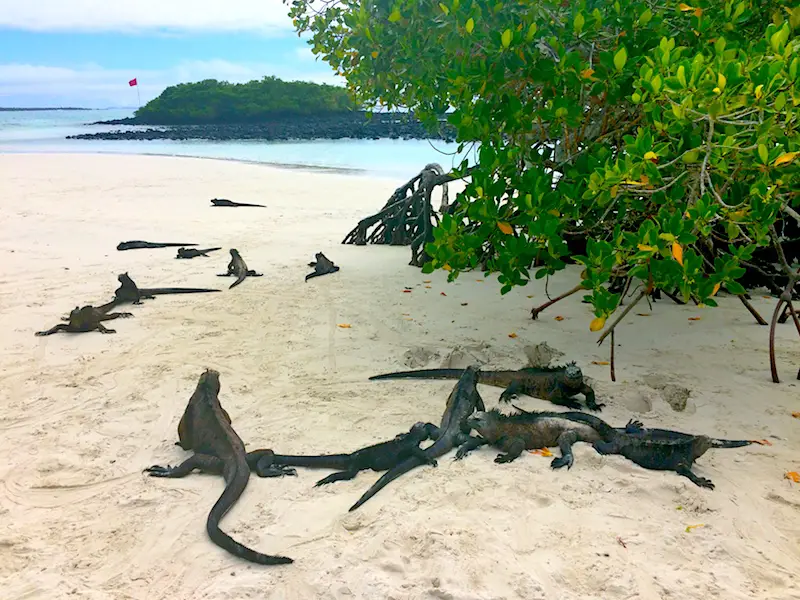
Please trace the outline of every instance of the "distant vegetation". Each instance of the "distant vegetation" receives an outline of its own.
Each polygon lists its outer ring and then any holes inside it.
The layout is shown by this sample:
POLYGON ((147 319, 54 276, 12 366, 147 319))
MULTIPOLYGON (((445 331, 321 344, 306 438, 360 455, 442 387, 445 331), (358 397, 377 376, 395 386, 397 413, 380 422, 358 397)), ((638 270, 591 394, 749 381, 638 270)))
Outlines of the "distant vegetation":
POLYGON ((168 87, 157 97, 135 112, 135 121, 144 124, 197 124, 250 123, 296 116, 331 115, 353 111, 356 107, 345 88, 308 82, 286 82, 274 77, 265 77, 248 83, 236 84, 210 79, 195 83, 186 83, 168 87))

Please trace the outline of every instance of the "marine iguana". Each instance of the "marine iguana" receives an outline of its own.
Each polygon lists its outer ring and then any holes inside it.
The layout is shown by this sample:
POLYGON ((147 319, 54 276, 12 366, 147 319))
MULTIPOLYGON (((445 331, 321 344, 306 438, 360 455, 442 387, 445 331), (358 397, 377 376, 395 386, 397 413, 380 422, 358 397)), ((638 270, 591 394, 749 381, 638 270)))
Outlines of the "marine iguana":
POLYGON ((714 484, 709 479, 698 476, 691 471, 694 462, 712 448, 736 448, 753 444, 753 440, 730 440, 714 438, 704 435, 693 435, 669 430, 645 428, 641 422, 631 419, 623 430, 615 430, 610 439, 594 442, 593 446, 597 452, 604 455, 619 454, 647 469, 658 470, 671 470, 689 479, 698 486, 714 490, 714 484))
POLYGON ((433 444, 422 451, 424 457, 417 455, 408 458, 381 476, 359 499, 348 511, 353 512, 389 483, 418 466, 442 456, 457 446, 461 445, 471 439, 469 428, 466 424, 466 419, 477 409, 485 412, 484 403, 477 389, 479 370, 478 366, 468 366, 462 373, 450 394, 440 424, 438 435, 433 444))
POLYGON ((196 246, 199 244, 187 243, 156 243, 137 240, 132 241, 120 242, 117 246, 116 250, 121 251, 133 249, 149 249, 170 247, 191 246, 196 246))
POLYGON ((96 330, 104 334, 115 334, 116 330, 107 328, 102 325, 102 321, 107 321, 119 318, 124 318, 133 317, 132 313, 126 312, 117 312, 109 313, 108 311, 115 305, 114 301, 98 307, 88 305, 81 307, 75 307, 67 317, 61 319, 68 322, 59 324, 48 330, 36 332, 34 336, 46 336, 54 334, 60 331, 71 333, 75 333, 88 332, 96 330))
MULTIPOLYGON (((517 370, 480 370, 479 383, 505 388, 500 397, 500 402, 508 402, 519 394, 523 394, 547 400, 555 404, 581 410, 581 406, 573 397, 579 393, 584 395, 587 409, 600 411, 605 404, 596 402, 594 391, 584 380, 580 367, 573 361, 563 366, 553 367, 527 367, 517 370)), ((422 370, 406 371, 383 374, 370 377, 369 380, 378 380, 408 378, 433 379, 458 379, 463 371, 459 369, 424 369, 422 370)))
POLYGON ((230 249, 231 260, 227 268, 227 273, 217 275, 221 277, 225 277, 235 275, 238 279, 228 287, 230 289, 240 284, 247 277, 260 277, 264 274, 257 273, 253 270, 248 269, 246 264, 237 249, 230 249))
POLYGON ((218 199, 214 198, 216 199, 211 199, 211 202, 214 207, 265 207, 265 205, 234 202, 226 199, 218 199))
POLYGON ((337 266, 322 253, 320 252, 315 254, 316 261, 309 262, 307 266, 314 267, 315 271, 305 276, 305 281, 308 281, 309 279, 327 274, 334 273, 341 269, 337 266))
POLYGON ((436 459, 428 458, 419 447, 421 442, 438 437, 440 428, 431 423, 416 422, 408 432, 397 435, 394 439, 366 447, 347 454, 338 454, 314 456, 279 455, 270 450, 255 450, 247 454, 248 463, 257 475, 272 477, 273 465, 284 466, 332 469, 340 470, 316 482, 315 487, 339 481, 354 479, 361 470, 386 471, 414 455, 424 462, 435 467, 437 463, 436 459))
POLYGON ((154 299, 156 295, 194 293, 219 292, 222 290, 205 288, 139 288, 132 279, 127 272, 119 274, 117 278, 121 285, 115 291, 114 304, 132 303, 137 305, 142 303, 142 299, 154 299))
POLYGON ((176 467, 154 465, 144 470, 152 477, 180 478, 190 474, 196 468, 202 471, 223 475, 227 487, 209 512, 206 527, 208 535, 214 543, 236 556, 255 563, 267 565, 288 564, 294 561, 288 557, 262 554, 236 541, 219 528, 219 521, 239 498, 248 484, 250 469, 247 463, 244 444, 233 428, 228 413, 222 409, 218 397, 220 389, 219 372, 208 368, 200 377, 178 426, 180 445, 196 453, 176 467))
POLYGON ((203 249, 188 248, 180 247, 177 252, 176 259, 191 259, 200 256, 207 257, 209 252, 215 251, 221 249, 221 247, 218 247, 203 249))
POLYGON ((485 412, 477 412, 466 420, 467 425, 479 433, 482 438, 473 438, 461 446, 457 452, 455 459, 460 460, 473 450, 480 446, 490 444, 504 451, 495 458, 495 463, 507 463, 513 461, 520 456, 523 450, 559 446, 562 455, 553 459, 550 467, 557 469, 566 466, 569 470, 574 462, 571 446, 578 441, 593 443, 612 438, 616 430, 595 415, 579 412, 525 411, 513 405, 520 413, 507 416, 495 409, 485 412))

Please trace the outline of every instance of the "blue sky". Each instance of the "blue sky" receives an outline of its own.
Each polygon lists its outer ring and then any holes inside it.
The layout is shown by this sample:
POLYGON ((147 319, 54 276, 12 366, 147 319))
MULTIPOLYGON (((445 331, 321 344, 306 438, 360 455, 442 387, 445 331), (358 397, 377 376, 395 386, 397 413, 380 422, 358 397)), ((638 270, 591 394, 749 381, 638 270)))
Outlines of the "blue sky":
POLYGON ((307 44, 294 33, 286 5, 280 0, 68 0, 0 0, 0 106, 84 106, 88 107, 137 106, 136 89, 128 86, 128 80, 137 77, 142 104, 156 96, 168 85, 211 78, 239 83, 271 74, 286 79, 342 84, 327 64, 315 59, 307 44))

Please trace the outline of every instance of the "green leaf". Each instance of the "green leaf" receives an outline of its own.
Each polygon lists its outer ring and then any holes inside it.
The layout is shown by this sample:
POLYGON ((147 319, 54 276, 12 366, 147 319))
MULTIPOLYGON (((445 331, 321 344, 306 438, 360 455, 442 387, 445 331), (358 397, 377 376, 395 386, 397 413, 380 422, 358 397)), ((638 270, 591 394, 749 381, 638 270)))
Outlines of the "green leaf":
POLYGON ((653 13, 648 7, 640 16, 638 21, 640 25, 644 26, 652 19, 653 13))
POLYGON ((685 69, 683 65, 680 65, 677 70, 677 77, 683 87, 686 87, 687 83, 685 72, 685 69))
POLYGON ((394 8, 390 15, 389 14, 388 20, 393 23, 399 21, 402 17, 402 16, 398 8, 394 8))
POLYGON ((445 15, 448 15, 450 11, 449 12, 449 8, 444 4, 439 2, 439 6, 442 11, 445 15))
POLYGON ((617 52, 614 56, 613 61, 615 67, 618 72, 621 72, 627 61, 627 57, 628 57, 626 48, 623 45, 617 52))
POLYGON ((506 29, 502 34, 501 39, 502 45, 504 48, 508 48, 511 42, 512 38, 512 33, 511 29, 506 29))
POLYGON ((573 27, 576 34, 580 35, 581 32, 585 23, 585 18, 580 11, 574 18, 573 27))
POLYGON ((762 163, 766 164, 768 161, 768 152, 766 146, 763 144, 759 144, 758 147, 758 154, 762 162, 762 163))
POLYGON ((537 25, 536 23, 532 23, 528 29, 526 36, 526 41, 530 42, 531 41, 532 41, 537 31, 537 25))
POLYGON ((465 25, 465 29, 467 33, 471 34, 473 32, 474 26, 474 20, 473 18, 469 18, 466 23, 465 25))

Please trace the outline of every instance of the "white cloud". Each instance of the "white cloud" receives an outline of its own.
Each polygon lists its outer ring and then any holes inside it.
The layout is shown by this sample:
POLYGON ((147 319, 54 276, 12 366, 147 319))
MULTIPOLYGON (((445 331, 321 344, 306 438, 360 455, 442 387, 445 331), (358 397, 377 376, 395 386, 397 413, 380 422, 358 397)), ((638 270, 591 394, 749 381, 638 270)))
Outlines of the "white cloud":
POLYGON ((0 26, 35 31, 60 31, 79 32, 110 31, 127 32, 161 30, 182 31, 253 31, 272 33, 288 32, 293 28, 288 15, 289 7, 280 0, 234 0, 227 2, 214 0, 0 0, 0 26))
POLYGON ((187 61, 165 70, 117 69, 113 70, 90 64, 69 68, 24 64, 0 64, 0 106, 82 106, 86 107, 131 106, 137 103, 136 88, 129 87, 128 80, 137 78, 142 104, 158 95, 169 85, 206 79, 215 79, 238 83, 273 75, 285 80, 301 80, 342 85, 343 79, 334 75, 325 63, 300 69, 288 64, 268 64, 262 63, 240 64, 223 60, 187 61))

